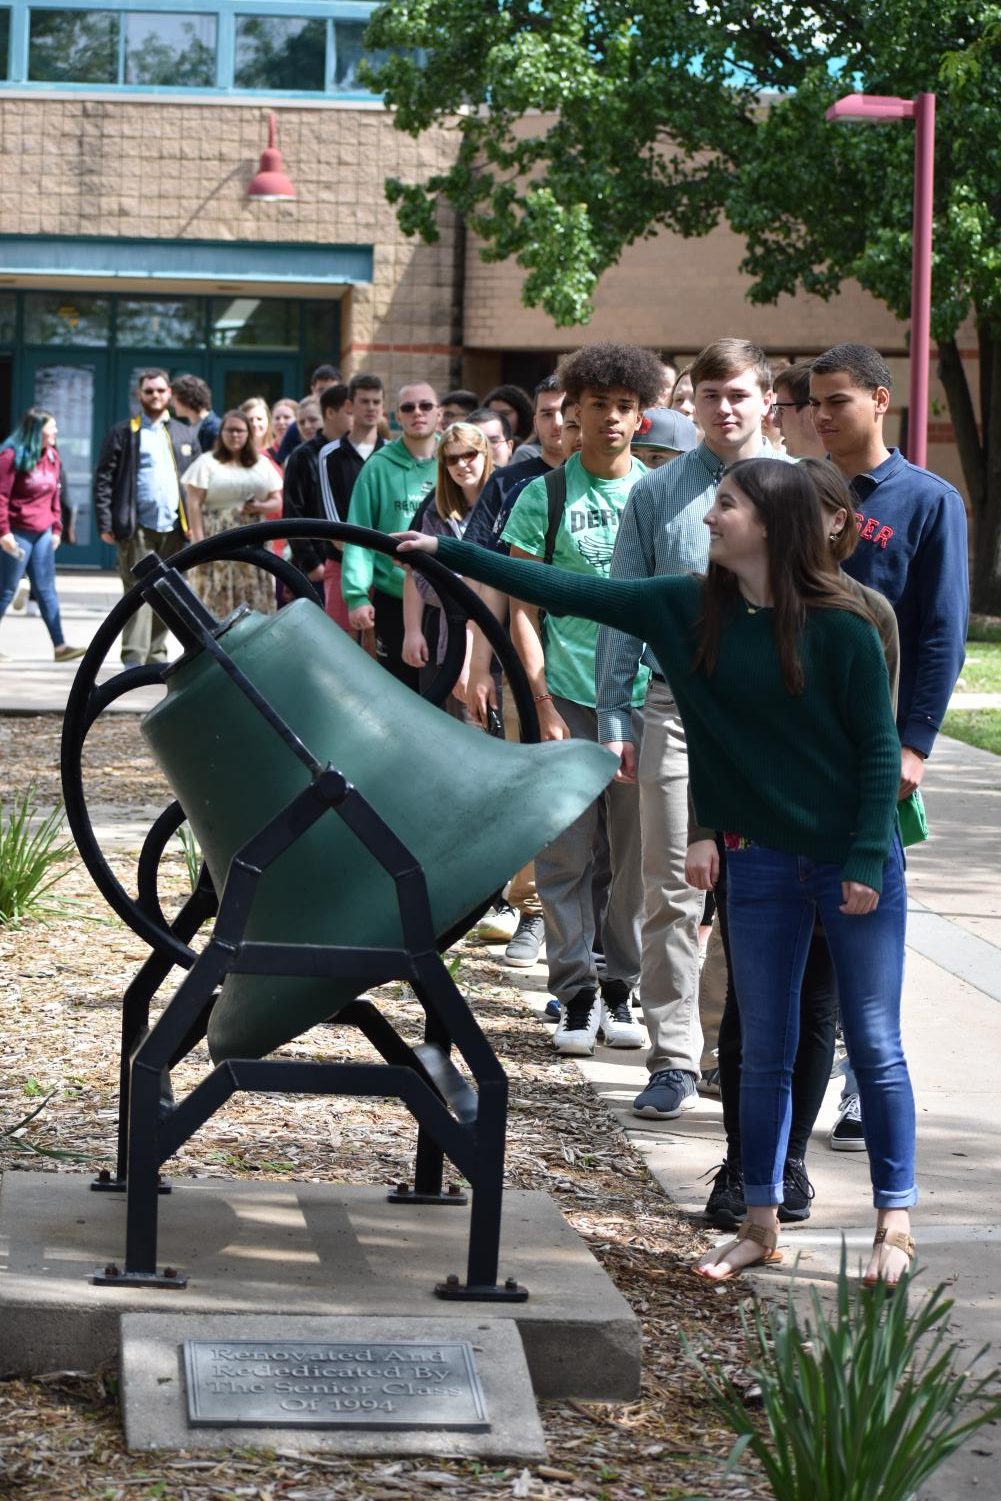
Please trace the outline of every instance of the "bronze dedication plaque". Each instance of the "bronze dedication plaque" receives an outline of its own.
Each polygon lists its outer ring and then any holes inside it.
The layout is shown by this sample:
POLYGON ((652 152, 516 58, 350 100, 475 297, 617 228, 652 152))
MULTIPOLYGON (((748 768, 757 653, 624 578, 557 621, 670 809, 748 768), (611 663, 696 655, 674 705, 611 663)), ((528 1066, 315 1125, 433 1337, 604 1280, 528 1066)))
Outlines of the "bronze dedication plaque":
POLYGON ((196 1426, 234 1426, 488 1431, 490 1425, 471 1343, 467 1342, 290 1341, 183 1341, 189 1424, 196 1426))

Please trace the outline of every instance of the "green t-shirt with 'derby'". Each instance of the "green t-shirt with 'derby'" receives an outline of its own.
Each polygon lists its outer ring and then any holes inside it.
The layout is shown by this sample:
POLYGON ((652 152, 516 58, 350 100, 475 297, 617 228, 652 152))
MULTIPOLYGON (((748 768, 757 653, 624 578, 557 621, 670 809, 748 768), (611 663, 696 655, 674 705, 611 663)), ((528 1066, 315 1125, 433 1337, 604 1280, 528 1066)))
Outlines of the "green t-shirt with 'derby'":
MULTIPOLYGON (((647 472, 646 466, 633 458, 628 474, 616 479, 601 479, 585 469, 578 453, 566 460, 566 507, 556 535, 552 564, 575 573, 607 578, 620 520, 633 485, 647 472)), ((551 693, 589 707, 596 707, 595 660, 598 625, 578 617, 547 614, 542 628, 547 687, 551 693)), ((545 476, 528 483, 517 499, 503 532, 503 541, 543 559, 550 512, 545 476)), ((644 703, 650 672, 641 667, 634 684, 632 702, 636 707, 644 703)))

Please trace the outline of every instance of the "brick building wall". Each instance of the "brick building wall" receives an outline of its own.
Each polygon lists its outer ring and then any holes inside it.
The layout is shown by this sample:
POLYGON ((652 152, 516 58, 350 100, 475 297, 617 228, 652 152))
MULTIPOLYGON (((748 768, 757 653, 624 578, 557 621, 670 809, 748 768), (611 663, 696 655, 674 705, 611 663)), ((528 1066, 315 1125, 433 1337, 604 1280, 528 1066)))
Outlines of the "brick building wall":
MULTIPOLYGON (((390 174, 411 181, 441 165, 453 148, 445 131, 431 131, 417 143, 393 130, 389 114, 379 108, 294 106, 277 108, 278 144, 298 195, 296 201, 263 203, 245 196, 267 138, 266 108, 226 101, 181 102, 132 97, 119 99, 6 94, 0 100, 0 221, 4 234, 319 244, 371 245, 374 250, 373 282, 347 290, 342 304, 342 360, 346 370, 374 368, 390 390, 416 374, 446 386, 457 372, 458 350, 452 347, 457 315, 455 220, 443 213, 440 243, 431 247, 404 238, 383 192, 383 179, 390 174)), ((289 295, 285 285, 274 288, 277 295, 289 295)))
MULTIPOLYGON (((852 281, 830 303, 802 293, 767 306, 752 305, 747 296, 751 280, 739 271, 743 243, 728 227, 722 225, 702 238, 687 240, 665 232, 627 247, 618 264, 603 277, 596 291, 594 316, 588 325, 559 329, 541 311, 525 309, 521 301, 523 274, 514 262, 491 265, 480 260, 478 244, 471 236, 466 251, 464 383, 483 390, 505 378, 512 351, 551 352, 553 356, 592 340, 611 339, 646 345, 685 363, 706 343, 723 336, 745 337, 762 345, 770 354, 799 360, 845 340, 876 345, 888 360, 895 380, 894 410, 906 405, 909 379, 908 326, 852 281)), ((933 349, 928 465, 966 492, 943 388, 934 376, 935 357, 933 349)), ((977 339, 972 325, 961 331, 959 341, 965 357, 977 362, 977 339)), ((886 431, 891 444, 898 440, 899 422, 893 410, 886 431)))

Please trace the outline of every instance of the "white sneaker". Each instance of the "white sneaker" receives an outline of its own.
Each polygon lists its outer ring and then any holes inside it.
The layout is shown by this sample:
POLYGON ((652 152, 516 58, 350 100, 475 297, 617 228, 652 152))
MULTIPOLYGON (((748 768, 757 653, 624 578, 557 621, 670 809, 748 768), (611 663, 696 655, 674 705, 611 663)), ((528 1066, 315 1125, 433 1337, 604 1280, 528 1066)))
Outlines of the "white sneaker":
POLYGON ((602 981, 601 986, 601 1015, 600 1030, 608 1047, 636 1048, 645 1046, 648 1040, 647 1030, 639 1021, 635 1020, 630 1008, 630 993, 627 984, 622 981, 602 981))
POLYGON ((565 1056, 589 1056, 593 1054, 602 1014, 602 1005, 595 990, 586 988, 581 990, 570 1000, 562 1004, 560 1020, 553 1034, 552 1042, 557 1052, 565 1056))
POLYGON ((23 575, 18 584, 10 606, 13 611, 18 612, 24 611, 29 599, 30 589, 30 580, 23 575))
POLYGON ((505 901, 498 901, 484 916, 473 931, 473 936, 483 943, 508 943, 517 931, 519 923, 519 913, 505 901))

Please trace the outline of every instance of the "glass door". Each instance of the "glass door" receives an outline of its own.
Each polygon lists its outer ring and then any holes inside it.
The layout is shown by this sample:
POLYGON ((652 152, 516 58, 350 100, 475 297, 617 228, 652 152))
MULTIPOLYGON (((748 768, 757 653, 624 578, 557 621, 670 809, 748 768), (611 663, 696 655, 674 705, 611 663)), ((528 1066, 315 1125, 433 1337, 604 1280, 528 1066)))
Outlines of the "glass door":
POLYGON ((299 389, 301 361, 297 354, 260 354, 250 350, 218 354, 211 356, 211 375, 209 380, 218 413, 237 407, 251 396, 262 396, 271 407, 283 396, 299 400, 303 394, 299 389))
POLYGON ((58 450, 65 471, 69 501, 76 514, 76 545, 60 552, 60 564, 65 567, 115 568, 116 549, 101 542, 97 532, 92 497, 93 473, 103 434, 109 422, 105 402, 107 390, 107 355, 99 349, 65 350, 26 353, 22 374, 23 406, 36 405, 53 412, 59 428, 58 450))

